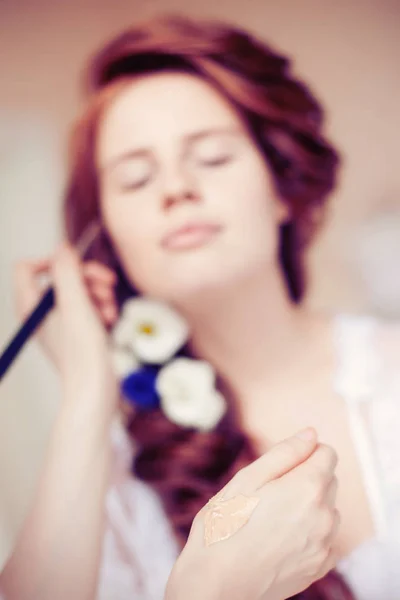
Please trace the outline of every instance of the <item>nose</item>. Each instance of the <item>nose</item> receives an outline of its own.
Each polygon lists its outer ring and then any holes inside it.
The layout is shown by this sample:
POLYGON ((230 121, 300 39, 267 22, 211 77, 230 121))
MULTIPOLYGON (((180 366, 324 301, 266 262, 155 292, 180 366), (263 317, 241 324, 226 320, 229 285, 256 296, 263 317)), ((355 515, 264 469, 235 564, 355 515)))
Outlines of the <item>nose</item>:
POLYGON ((183 190, 177 193, 169 194, 164 197, 163 206, 164 210, 168 210, 174 206, 178 204, 189 202, 198 202, 200 199, 199 195, 192 190, 188 189, 187 190, 183 190))
POLYGON ((186 172, 182 170, 169 175, 165 184, 163 196, 163 202, 162 204, 163 210, 168 210, 179 204, 190 202, 198 202, 200 199, 200 194, 193 178, 186 172))

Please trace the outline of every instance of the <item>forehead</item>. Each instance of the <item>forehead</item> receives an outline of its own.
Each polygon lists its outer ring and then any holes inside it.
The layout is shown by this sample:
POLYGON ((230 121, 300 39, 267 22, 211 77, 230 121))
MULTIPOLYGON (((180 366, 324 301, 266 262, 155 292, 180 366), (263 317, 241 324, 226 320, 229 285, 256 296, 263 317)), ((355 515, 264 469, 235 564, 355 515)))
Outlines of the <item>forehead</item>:
POLYGON ((204 130, 225 127, 242 127, 240 116, 230 102, 210 84, 199 77, 183 73, 160 73, 137 77, 123 89, 105 111, 99 129, 98 146, 101 155, 109 154, 135 146, 149 146, 169 140, 171 144, 185 136, 204 130))

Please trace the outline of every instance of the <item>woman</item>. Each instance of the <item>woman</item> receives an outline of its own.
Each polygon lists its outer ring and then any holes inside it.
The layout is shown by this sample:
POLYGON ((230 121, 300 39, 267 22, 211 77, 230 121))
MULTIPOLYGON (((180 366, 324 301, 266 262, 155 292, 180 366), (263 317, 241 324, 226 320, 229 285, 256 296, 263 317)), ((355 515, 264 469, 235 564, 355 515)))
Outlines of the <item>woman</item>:
MULTIPOLYGON (((188 537, 194 515, 243 467, 274 444, 309 425, 317 429, 319 438, 337 451, 339 489, 336 505, 343 521, 333 548, 344 579, 332 571, 300 596, 328 600, 357 597, 361 600, 399 598, 399 578, 396 567, 399 485, 394 476, 392 444, 397 444, 396 365, 397 332, 367 319, 333 318, 308 312, 302 302, 305 293, 304 254, 323 217, 328 196, 335 184, 338 155, 322 135, 322 109, 306 86, 292 77, 287 60, 245 33, 232 28, 169 18, 127 31, 107 45, 91 62, 89 100, 75 131, 69 187, 65 203, 68 238, 75 243, 90 222, 101 220, 102 234, 92 252, 92 260, 83 270, 90 295, 106 328, 115 328, 114 341, 124 397, 136 401, 124 410, 127 431, 135 446, 134 482, 125 480, 132 456, 120 431, 116 439, 120 460, 109 501, 110 526, 106 534, 99 588, 121 596, 159 597, 179 548, 188 537), (158 323, 168 334, 149 351, 148 340, 156 337, 158 323), (125 356, 127 346, 141 356, 139 366, 125 356), (160 351, 172 345, 175 352, 161 356, 160 351), (209 365, 218 373, 216 389, 209 365)), ((78 519, 63 535, 63 548, 71 549, 70 561, 53 562, 54 589, 93 589, 101 542, 101 512, 107 487, 108 455, 104 441, 114 409, 115 387, 103 329, 97 327, 91 303, 84 301, 68 251, 63 251, 53 265, 59 305, 58 329, 42 331, 45 344, 60 371, 64 396, 39 493, 8 574, 21 573, 32 544, 49 551, 58 520, 66 523, 69 504, 90 468, 86 497, 68 511, 78 519), (80 311, 69 308, 80 298, 80 311), (72 548, 80 554, 72 561, 72 548)), ((46 262, 22 267, 20 303, 28 309, 28 277, 50 267, 46 262)), ((301 484, 291 494, 301 504, 301 484)), ((333 519, 323 533, 332 539, 333 519)), ((285 519, 287 504, 280 503, 281 518, 285 519)))

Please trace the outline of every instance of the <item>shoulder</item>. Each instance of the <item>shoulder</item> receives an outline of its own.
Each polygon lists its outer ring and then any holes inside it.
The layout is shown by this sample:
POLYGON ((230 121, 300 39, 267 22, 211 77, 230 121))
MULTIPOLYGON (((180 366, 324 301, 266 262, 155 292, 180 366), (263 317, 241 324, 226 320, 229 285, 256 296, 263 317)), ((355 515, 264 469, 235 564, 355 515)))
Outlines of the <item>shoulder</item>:
POLYGON ((373 342, 379 367, 379 374, 377 395, 379 399, 383 400, 392 405, 395 412, 400 414, 400 321, 391 321, 378 319, 374 331, 373 342))
POLYGON ((347 343, 354 347, 356 343, 365 342, 368 348, 388 358, 397 358, 400 365, 400 357, 399 353, 400 345, 400 320, 390 320, 375 316, 366 314, 351 314, 341 313, 335 316, 335 326, 337 337, 345 338, 347 343))
POLYGON ((383 493, 393 505, 400 506, 400 470, 399 466, 400 438, 400 322, 386 320, 378 317, 364 316, 340 316, 338 320, 343 335, 342 344, 342 367, 338 381, 341 395, 355 411, 352 411, 352 423, 360 453, 369 461, 371 448, 379 473, 379 478, 383 485, 383 493))
POLYGON ((337 377, 343 392, 346 388, 347 394, 377 398, 398 393, 398 403, 400 407, 400 321, 391 321, 367 314, 358 315, 340 314, 335 317, 335 340, 338 353, 339 372, 337 377))
POLYGON ((400 373, 400 321, 391 321, 377 320, 376 323, 374 338, 377 352, 381 358, 383 365, 387 371, 393 372, 393 374, 400 373))

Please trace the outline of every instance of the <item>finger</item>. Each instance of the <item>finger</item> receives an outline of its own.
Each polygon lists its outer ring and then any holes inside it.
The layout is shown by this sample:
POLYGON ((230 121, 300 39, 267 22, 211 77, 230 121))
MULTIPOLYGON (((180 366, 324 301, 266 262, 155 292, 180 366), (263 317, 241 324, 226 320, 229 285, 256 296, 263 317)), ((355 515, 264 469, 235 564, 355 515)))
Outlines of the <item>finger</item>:
POLYGON ((45 259, 41 259, 25 263, 34 275, 38 275, 49 271, 51 267, 52 261, 50 258, 43 258, 45 259))
POLYGON ((338 481, 337 477, 333 477, 328 487, 327 492, 326 499, 326 503, 330 508, 334 509, 336 505, 337 494, 338 488, 338 481))
POLYGON ((340 527, 341 521, 339 512, 335 509, 333 517, 333 525, 329 534, 324 541, 327 552, 326 559, 322 562, 320 567, 317 573, 317 579, 318 579, 324 576, 330 571, 335 568, 338 560, 338 553, 336 543, 337 538, 340 527))
POLYGON ((317 445, 317 436, 314 429, 309 428, 292 437, 285 440, 277 444, 261 457, 243 469, 234 477, 235 485, 247 490, 257 490, 269 482, 282 476, 306 460, 314 451, 317 445))
POLYGON ((316 475, 326 479, 330 482, 333 477, 338 461, 337 454, 333 448, 324 444, 319 444, 316 450, 298 469, 298 473, 302 472, 308 476, 311 475, 316 475))
POLYGON ((316 575, 315 580, 316 581, 327 575, 331 571, 336 567, 338 559, 337 552, 331 548, 325 560, 322 564, 316 575))
POLYGON ((56 254, 53 264, 52 271, 57 299, 57 304, 62 308, 70 309, 71 303, 75 309, 78 301, 78 306, 83 307, 87 307, 91 306, 90 300, 82 273, 81 263, 77 251, 67 244, 63 244, 56 254))
POLYGON ((34 307, 42 294, 43 288, 37 280, 37 276, 44 273, 49 272, 51 264, 50 259, 44 259, 40 261, 19 261, 15 266, 14 270, 13 285, 18 313, 23 317, 34 307))
POLYGON ((17 284, 22 283, 22 288, 24 283, 32 284, 37 282, 37 276, 49 272, 51 268, 51 259, 43 259, 36 261, 19 261, 15 264, 14 271, 14 279, 17 284))
POLYGON ((118 318, 118 310, 115 304, 106 304, 97 304, 96 306, 99 315, 104 324, 108 326, 113 326, 118 318))
POLYGON ((339 512, 337 509, 333 509, 333 524, 330 532, 327 538, 326 542, 331 545, 333 545, 338 535, 340 529, 341 521, 341 517, 339 512))
POLYGON ((83 271, 85 278, 101 283, 102 282, 111 286, 115 285, 117 281, 117 277, 114 271, 108 267, 96 261, 86 261, 83 266, 83 271))
POLYGON ((114 301, 115 297, 112 287, 108 284, 104 283, 95 282, 88 280, 90 281, 86 281, 89 291, 93 297, 97 299, 100 302, 110 303, 114 301))
POLYGON ((119 312, 117 303, 114 295, 110 288, 103 289, 103 286, 88 285, 87 288, 91 299, 97 310, 102 321, 107 325, 114 325, 118 317, 119 312))

